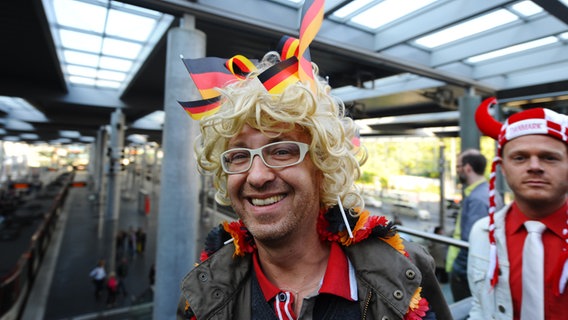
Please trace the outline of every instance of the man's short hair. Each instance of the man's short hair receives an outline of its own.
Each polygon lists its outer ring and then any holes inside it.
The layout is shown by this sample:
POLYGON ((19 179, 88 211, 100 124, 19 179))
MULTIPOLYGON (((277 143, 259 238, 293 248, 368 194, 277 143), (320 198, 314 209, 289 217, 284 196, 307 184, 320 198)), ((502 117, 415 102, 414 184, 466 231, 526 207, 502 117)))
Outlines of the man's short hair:
POLYGON ((461 153, 463 154, 461 156, 462 161, 461 165, 463 166, 469 164, 472 168, 475 173, 479 175, 483 175, 485 171, 487 163, 487 158, 476 149, 469 149, 461 153))

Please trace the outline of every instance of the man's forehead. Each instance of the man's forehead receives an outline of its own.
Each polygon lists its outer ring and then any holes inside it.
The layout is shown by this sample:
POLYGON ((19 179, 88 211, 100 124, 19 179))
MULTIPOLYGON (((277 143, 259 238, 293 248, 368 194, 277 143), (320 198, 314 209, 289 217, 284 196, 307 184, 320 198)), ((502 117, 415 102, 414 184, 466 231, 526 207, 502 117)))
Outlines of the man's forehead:
POLYGON ((503 146, 503 151, 507 150, 511 151, 512 149, 516 150, 541 148, 542 149, 551 148, 560 151, 566 151, 568 145, 564 142, 551 136, 538 134, 532 135, 526 135, 515 138, 509 141, 503 146), (561 148, 563 144, 566 148, 561 148))
POLYGON ((300 127, 296 125, 291 130, 288 126, 280 125, 276 126, 271 130, 262 129, 262 130, 245 125, 238 134, 229 140, 229 145, 240 145, 245 144, 253 138, 257 140, 265 140, 267 143, 288 140, 306 142, 308 134, 300 127))

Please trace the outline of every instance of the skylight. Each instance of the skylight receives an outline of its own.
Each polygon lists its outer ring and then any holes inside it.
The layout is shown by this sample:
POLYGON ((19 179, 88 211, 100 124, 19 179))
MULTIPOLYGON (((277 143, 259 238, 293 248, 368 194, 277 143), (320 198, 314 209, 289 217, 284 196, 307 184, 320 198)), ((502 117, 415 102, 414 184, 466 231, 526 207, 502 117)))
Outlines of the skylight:
POLYGON ((161 129, 164 123, 165 115, 164 111, 160 110, 158 110, 146 116, 135 121, 132 125, 133 128, 146 129, 152 129, 157 130, 161 129))
POLYGON ((20 134, 20 138, 27 140, 36 140, 40 137, 36 134, 30 133, 22 133, 24 134, 20 134))
POLYGON ((78 131, 66 130, 60 130, 59 133, 60 136, 64 138, 78 138, 81 136, 79 132, 78 131))
POLYGON ((438 0, 418 0, 406 1, 402 6, 400 0, 385 0, 371 7, 359 14, 354 16, 351 20, 353 22, 372 29, 376 29, 410 14, 423 8, 438 0))
POLYGON ((162 13, 114 1, 64 0, 43 0, 63 72, 69 84, 119 89, 126 84, 151 50, 144 50, 153 46, 173 21, 173 17, 162 13))
POLYGON ((352 14, 365 6, 373 1, 374 0, 355 0, 344 6, 338 10, 333 13, 333 16, 335 16, 339 18, 344 18, 352 14))
POLYGON ((505 9, 501 9, 487 14, 450 27, 417 39, 416 38, 415 43, 424 47, 431 49, 466 37, 492 29, 520 19, 518 16, 505 9))
POLYGON ((512 9, 518 13, 526 17, 543 12, 543 9, 530 0, 526 0, 515 4, 511 6, 512 9))
POLYGON ((478 63, 487 60, 492 59, 511 54, 543 46, 558 42, 558 38, 553 36, 547 37, 532 41, 519 44, 502 49, 471 57, 465 60, 470 63, 478 63))
POLYGON ((44 114, 38 110, 30 104, 25 100, 21 98, 10 97, 4 96, 0 96, 0 111, 6 113, 8 119, 16 119, 21 121, 44 122, 48 121, 44 114))

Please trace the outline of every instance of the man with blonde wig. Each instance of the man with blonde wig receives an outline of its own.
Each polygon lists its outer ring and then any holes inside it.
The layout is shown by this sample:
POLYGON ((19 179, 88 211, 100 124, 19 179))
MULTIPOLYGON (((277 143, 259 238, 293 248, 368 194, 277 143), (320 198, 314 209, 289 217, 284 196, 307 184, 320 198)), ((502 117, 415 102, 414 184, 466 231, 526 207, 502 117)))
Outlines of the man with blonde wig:
MULTIPOLYGON (((198 163, 202 173, 213 173, 217 202, 232 206, 240 220, 223 223, 209 234, 199 264, 183 279, 179 318, 185 319, 452 319, 434 274, 435 262, 424 248, 403 241, 386 217, 370 216, 354 183, 359 176, 359 165, 366 160, 366 153, 354 143, 356 129, 352 120, 346 116, 343 104, 330 95, 330 87, 318 77, 317 66, 308 61, 307 77, 302 76, 306 55, 297 50, 288 56, 283 48, 280 53, 268 53, 258 64, 238 55, 223 63, 236 79, 219 85, 219 96, 210 97, 197 103, 182 103, 191 116, 198 119, 202 112, 209 113, 200 119, 201 134, 195 144, 198 163)), ((214 58, 184 62, 199 88, 198 70, 204 64, 220 61, 214 58)), ((281 48, 294 47, 294 42, 306 40, 284 37, 281 48)), ((305 6, 323 6, 323 1, 306 1, 305 6)), ((226 72, 210 63, 208 68, 226 72)))

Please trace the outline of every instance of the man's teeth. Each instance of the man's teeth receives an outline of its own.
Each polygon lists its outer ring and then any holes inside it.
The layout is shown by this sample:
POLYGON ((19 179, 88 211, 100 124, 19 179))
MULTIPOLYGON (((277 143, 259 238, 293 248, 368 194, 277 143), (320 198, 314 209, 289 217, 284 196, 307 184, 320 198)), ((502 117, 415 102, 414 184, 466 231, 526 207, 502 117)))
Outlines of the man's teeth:
POLYGON ((274 196, 267 198, 263 199, 259 199, 255 198, 251 199, 252 204, 256 206, 264 206, 269 205, 275 203, 279 201, 284 197, 280 195, 276 196, 274 196))

